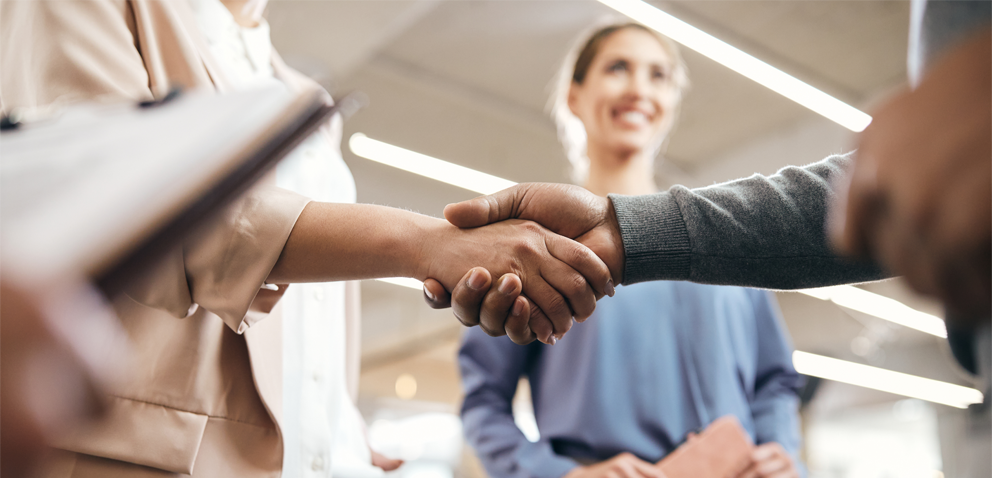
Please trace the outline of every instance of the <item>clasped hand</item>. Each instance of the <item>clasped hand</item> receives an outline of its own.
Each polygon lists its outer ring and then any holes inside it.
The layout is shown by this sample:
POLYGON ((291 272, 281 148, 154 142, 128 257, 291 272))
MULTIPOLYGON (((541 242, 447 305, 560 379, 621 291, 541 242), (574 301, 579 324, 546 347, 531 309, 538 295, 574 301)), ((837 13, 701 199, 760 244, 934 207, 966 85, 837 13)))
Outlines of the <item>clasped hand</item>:
POLYGON ((614 285, 622 281, 624 257, 619 226, 609 200, 595 195, 576 185, 523 184, 486 196, 447 206, 444 212, 446 219, 467 236, 485 231, 513 233, 522 232, 545 241, 546 252, 539 242, 509 246, 511 256, 499 256, 509 245, 498 242, 491 244, 470 241, 465 244, 473 250, 433 255, 443 259, 446 269, 465 270, 469 267, 490 262, 471 262, 479 250, 492 250, 491 261, 503 265, 495 268, 473 268, 460 279, 442 278, 430 272, 425 274, 425 299, 434 308, 452 307, 457 318, 467 326, 479 325, 488 334, 494 336, 508 335, 515 343, 526 344, 536 339, 553 345, 570 327, 573 318, 580 323, 592 313, 597 299, 614 293, 614 285), (561 262, 546 261, 545 253, 561 262), (493 287, 493 274, 500 274, 493 287))
POLYGON ((949 312, 948 319, 965 320, 959 327, 971 327, 967 320, 988 321, 992 291, 992 142, 992 65, 992 31, 986 30, 958 46, 933 65, 915 90, 907 90, 893 97, 875 112, 872 124, 858 137, 858 150, 854 168, 838 196, 831 233, 839 252, 873 258, 893 273, 903 275, 917 291, 942 299, 949 312))

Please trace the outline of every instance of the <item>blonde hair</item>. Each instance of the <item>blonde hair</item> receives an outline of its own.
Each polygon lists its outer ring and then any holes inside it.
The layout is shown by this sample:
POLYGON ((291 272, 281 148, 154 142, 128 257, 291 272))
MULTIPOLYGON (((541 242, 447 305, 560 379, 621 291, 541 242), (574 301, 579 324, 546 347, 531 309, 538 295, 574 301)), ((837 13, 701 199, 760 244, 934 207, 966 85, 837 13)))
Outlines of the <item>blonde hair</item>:
POLYGON ((669 125, 654 146, 656 154, 660 152, 679 114, 682 95, 689 87, 688 72, 677 46, 672 40, 639 23, 610 18, 601 21, 579 36, 563 60, 555 81, 549 105, 551 115, 557 127, 558 136, 570 163, 572 180, 577 183, 582 183, 588 178, 589 160, 587 153, 587 135, 584 124, 571 110, 568 104, 569 91, 573 85, 581 85, 584 81, 589 68, 604 42, 616 32, 627 29, 637 29, 653 35, 671 58, 673 65, 670 80, 675 88, 675 101, 673 111, 664 113, 669 116, 669 125))

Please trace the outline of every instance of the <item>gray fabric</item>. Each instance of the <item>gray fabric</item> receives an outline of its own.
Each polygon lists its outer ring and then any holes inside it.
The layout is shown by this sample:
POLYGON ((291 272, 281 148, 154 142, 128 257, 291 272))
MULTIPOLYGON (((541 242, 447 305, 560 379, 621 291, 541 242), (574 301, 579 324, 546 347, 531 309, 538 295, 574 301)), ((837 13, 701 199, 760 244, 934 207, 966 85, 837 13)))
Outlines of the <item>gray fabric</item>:
POLYGON ((680 186, 673 187, 666 192, 644 196, 610 195, 620 225, 626 257, 624 279, 625 284, 654 280, 686 280, 699 283, 748 286, 778 289, 797 289, 882 279, 887 276, 875 265, 843 259, 834 254, 827 243, 825 228, 827 209, 833 198, 832 182, 852 163, 849 155, 835 155, 806 167, 787 167, 770 177, 755 175, 744 179, 693 190, 680 186))

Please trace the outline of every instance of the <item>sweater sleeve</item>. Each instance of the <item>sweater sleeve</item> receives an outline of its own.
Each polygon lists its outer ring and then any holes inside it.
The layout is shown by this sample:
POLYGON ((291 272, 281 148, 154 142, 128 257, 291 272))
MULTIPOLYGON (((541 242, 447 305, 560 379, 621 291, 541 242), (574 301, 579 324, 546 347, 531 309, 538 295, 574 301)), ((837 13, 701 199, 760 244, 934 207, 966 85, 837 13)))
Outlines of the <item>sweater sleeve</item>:
POLYGON ((833 253, 828 243, 825 228, 828 207, 834 196, 833 184, 851 163, 851 154, 831 156, 819 162, 803 167, 787 167, 768 177, 759 175, 698 189, 675 186, 666 192, 642 196, 610 195, 620 226, 626 256, 624 284, 655 280, 681 280, 710 284, 732 285, 782 289, 797 289, 882 279, 887 275, 875 264, 844 259, 833 253))
POLYGON ((792 350, 778 306, 771 292, 751 289, 746 292, 751 296, 757 339, 753 351, 756 357, 754 390, 751 399, 751 411, 755 429, 755 439, 758 444, 773 442, 780 444, 799 464, 800 433, 799 416, 799 393, 803 380, 792 365, 792 350))

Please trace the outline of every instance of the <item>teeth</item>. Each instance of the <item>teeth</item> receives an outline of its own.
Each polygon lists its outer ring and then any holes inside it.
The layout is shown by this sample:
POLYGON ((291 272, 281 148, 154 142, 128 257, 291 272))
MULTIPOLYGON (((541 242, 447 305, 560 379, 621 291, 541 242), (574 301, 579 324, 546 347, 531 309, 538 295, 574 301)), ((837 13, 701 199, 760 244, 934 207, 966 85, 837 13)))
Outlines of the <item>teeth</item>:
POLYGON ((640 112, 636 111, 628 111, 621 114, 620 117, 623 120, 629 123, 638 124, 648 124, 648 119, 646 115, 640 112))

